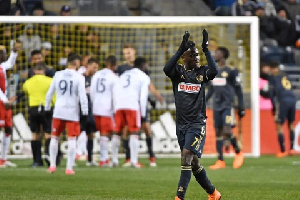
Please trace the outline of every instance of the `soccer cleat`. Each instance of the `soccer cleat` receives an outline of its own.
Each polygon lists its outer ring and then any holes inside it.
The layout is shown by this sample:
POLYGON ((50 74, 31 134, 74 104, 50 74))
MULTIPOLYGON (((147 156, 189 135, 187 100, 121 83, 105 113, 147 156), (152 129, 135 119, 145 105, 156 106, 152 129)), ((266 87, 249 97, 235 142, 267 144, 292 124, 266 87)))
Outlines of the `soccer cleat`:
POLYGON ((130 167, 131 165, 130 159, 126 159, 125 163, 121 166, 125 167, 130 167))
POLYGON ((149 163, 150 167, 156 167, 157 166, 155 157, 151 157, 150 160, 150 165, 149 163))
POLYGON ((143 168, 144 167, 141 163, 137 163, 135 164, 131 164, 131 167, 134 168, 143 168))
POLYGON ((34 163, 30 166, 33 168, 42 167, 43 165, 43 163, 32 162, 34 163))
POLYGON ((237 154, 236 155, 233 162, 233 168, 236 169, 240 168, 242 165, 244 161, 244 157, 243 152, 241 152, 237 154))
POLYGON ((0 160, 0 168, 5 168, 7 166, 3 163, 5 163, 4 160, 0 160))
POLYGON ((75 160, 79 160, 81 157, 81 155, 77 154, 76 155, 75 160))
POLYGON ((225 161, 217 160, 217 162, 213 165, 210 166, 210 168, 211 170, 222 169, 226 167, 225 161))
POLYGON ((94 161, 90 161, 92 162, 86 162, 86 166, 90 167, 91 166, 98 166, 98 163, 94 161))
POLYGON ((8 167, 17 167, 17 165, 16 164, 11 162, 11 161, 6 160, 5 162, 4 160, 4 165, 8 167))
POLYGON ((282 158, 287 156, 288 155, 287 152, 281 152, 277 153, 276 157, 278 158, 282 158))
POLYGON ((296 155, 300 155, 300 152, 293 149, 291 149, 288 153, 288 155, 292 156, 296 155))
POLYGON ((56 171, 56 167, 54 166, 50 167, 49 167, 47 171, 49 173, 54 173, 56 171))
POLYGON ((99 161, 99 166, 102 167, 111 167, 112 165, 109 159, 108 159, 104 161, 99 161))
POLYGON ((75 173, 75 171, 71 169, 66 169, 65 174, 68 175, 74 175, 75 173))
POLYGON ((182 200, 177 196, 176 195, 175 200, 182 200))
POLYGON ((208 195, 208 200, 220 200, 221 198, 221 196, 220 192, 215 189, 215 191, 211 194, 208 195))

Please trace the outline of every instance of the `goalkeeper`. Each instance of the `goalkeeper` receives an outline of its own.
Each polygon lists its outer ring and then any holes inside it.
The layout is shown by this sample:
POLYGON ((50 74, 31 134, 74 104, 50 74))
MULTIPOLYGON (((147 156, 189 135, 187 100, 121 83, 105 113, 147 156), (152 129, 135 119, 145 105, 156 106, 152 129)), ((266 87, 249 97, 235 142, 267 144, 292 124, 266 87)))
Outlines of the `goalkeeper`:
POLYGON ((178 184, 176 200, 183 200, 185 196, 192 172, 200 186, 208 193, 208 199, 215 200, 221 199, 221 194, 217 191, 208 178, 205 170, 198 160, 202 154, 206 136, 206 117, 205 94, 205 86, 208 81, 214 79, 218 72, 217 66, 208 49, 208 33, 204 28, 203 35, 202 49, 206 57, 208 64, 207 66, 200 66, 199 63, 200 58, 198 50, 195 46, 194 42, 188 40, 190 35, 187 31, 184 35, 182 42, 178 50, 172 58, 167 63, 164 68, 165 74, 171 79, 175 98, 176 112, 176 132, 179 145, 181 149, 181 176, 178 184), (181 56, 183 60, 183 65, 176 64, 181 56))

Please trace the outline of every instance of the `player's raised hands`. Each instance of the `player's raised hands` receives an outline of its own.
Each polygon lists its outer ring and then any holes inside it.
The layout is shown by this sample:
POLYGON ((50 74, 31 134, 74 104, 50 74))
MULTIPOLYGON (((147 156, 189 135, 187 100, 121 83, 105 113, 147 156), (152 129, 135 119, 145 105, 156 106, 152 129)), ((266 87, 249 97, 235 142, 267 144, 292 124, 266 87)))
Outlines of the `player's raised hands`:
POLYGON ((180 48, 179 49, 181 53, 182 53, 189 49, 188 45, 186 44, 188 44, 188 40, 190 36, 190 33, 187 31, 185 31, 185 34, 183 36, 182 43, 181 41, 180 48))
POLYGON ((22 42, 17 40, 14 44, 13 51, 16 52, 20 51, 22 47, 22 42))
POLYGON ((207 33, 206 29, 203 29, 202 33, 203 35, 202 48, 203 52, 207 52, 208 50, 208 39, 209 41, 208 32, 207 33))

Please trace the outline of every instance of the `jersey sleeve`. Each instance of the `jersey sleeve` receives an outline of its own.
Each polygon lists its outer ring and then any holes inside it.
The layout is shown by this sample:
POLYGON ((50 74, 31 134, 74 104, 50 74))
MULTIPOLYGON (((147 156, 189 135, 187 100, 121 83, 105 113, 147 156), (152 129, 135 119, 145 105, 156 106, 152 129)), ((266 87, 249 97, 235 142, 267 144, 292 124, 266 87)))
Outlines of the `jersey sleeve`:
POLYGON ((244 103, 242 88, 241 83, 241 79, 239 75, 239 71, 237 69, 233 69, 235 70, 232 70, 231 74, 231 78, 234 85, 235 91, 236 96, 237 94, 238 102, 238 106, 240 109, 244 109, 245 108, 244 103))
POLYGON ((81 110, 83 115, 88 115, 88 101, 85 89, 85 82, 83 77, 81 76, 79 80, 78 89, 79 93, 79 97, 81 108, 81 110))
POLYGON ((2 63, 1 64, 1 65, 4 70, 8 70, 12 68, 14 65, 18 55, 18 53, 16 53, 12 51, 11 51, 10 55, 7 61, 6 61, 2 63))
POLYGON ((206 67, 205 65, 205 71, 204 82, 208 82, 210 80, 214 79, 215 77, 218 73, 218 67, 210 52, 211 51, 207 51, 206 53, 205 51, 205 56, 208 64, 207 65, 206 67))
POLYGON ((140 103, 141 115, 143 118, 146 117, 146 113, 148 97, 149 89, 150 79, 147 75, 147 79, 144 79, 146 80, 142 82, 140 96, 140 103))
POLYGON ((172 80, 173 80, 177 72, 176 71, 177 63, 180 58, 181 55, 180 52, 176 52, 174 56, 168 61, 164 67, 164 72, 166 75, 167 76, 172 80))
POLYGON ((51 104, 52 98, 55 92, 56 88, 55 89, 56 76, 54 76, 51 83, 47 93, 46 95, 45 106, 45 111, 49 111, 51 108, 51 104))

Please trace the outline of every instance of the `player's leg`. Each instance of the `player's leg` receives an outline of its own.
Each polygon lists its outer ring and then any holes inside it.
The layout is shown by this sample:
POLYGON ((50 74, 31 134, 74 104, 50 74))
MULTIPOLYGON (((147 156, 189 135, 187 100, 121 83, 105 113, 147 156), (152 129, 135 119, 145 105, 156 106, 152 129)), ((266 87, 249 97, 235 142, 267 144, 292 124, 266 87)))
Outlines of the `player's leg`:
POLYGON ((289 154, 292 155, 296 154, 296 151, 294 149, 295 136, 294 125, 296 110, 296 101, 291 101, 293 102, 290 102, 288 113, 288 125, 290 136, 290 147, 289 154))
POLYGON ((278 107, 278 109, 276 109, 276 115, 275 120, 276 124, 276 128, 278 135, 278 140, 280 147, 280 152, 275 155, 279 158, 285 157, 287 154, 285 148, 285 144, 283 131, 283 127, 287 114, 287 110, 284 104, 285 103, 280 103, 278 107))
POLYGON ((124 110, 117 110, 114 117, 115 124, 115 128, 114 132, 112 136, 111 142, 112 158, 112 162, 114 166, 118 166, 119 164, 119 162, 118 157, 121 140, 121 133, 124 127, 125 127, 125 123, 124 110))
POLYGON ((44 156, 44 160, 47 164, 49 168, 50 164, 50 160, 49 151, 49 147, 51 139, 51 126, 52 118, 52 114, 50 115, 46 115, 44 111, 43 114, 43 128, 45 139, 45 145, 44 156))
POLYGON ((75 162, 76 154, 76 138, 80 133, 80 123, 75 121, 66 121, 66 126, 68 133, 68 145, 67 162, 65 174, 67 175, 71 175, 75 174, 73 167, 75 162))
POLYGON ((141 118, 138 110, 126 110, 125 112, 126 124, 128 124, 128 128, 130 135, 129 139, 130 157, 130 162, 132 167, 133 167, 139 168, 143 166, 138 162, 139 138, 140 131, 139 133, 141 126, 141 118))
MULTIPOLYGON (((108 154, 108 146, 109 138, 111 134, 113 131, 113 126, 112 119, 111 117, 101 116, 95 116, 95 121, 97 126, 97 130, 99 130, 101 134, 100 139, 100 157, 99 166, 108 167, 112 166, 111 165, 110 160, 108 154)), ((118 141, 117 143, 119 144, 120 142, 118 141)), ((118 152, 118 148, 116 148, 117 150, 118 152)))
POLYGON ((152 133, 150 125, 150 122, 148 121, 144 121, 146 122, 142 122, 142 128, 144 131, 146 135, 146 142, 148 150, 149 157, 150 161, 150 165, 151 167, 155 167, 157 166, 154 152, 153 151, 153 147, 152 143, 153 145, 152 138, 152 133))
POLYGON ((221 197, 221 196, 220 192, 217 191, 209 179, 203 166, 200 164, 198 156, 194 155, 193 157, 192 164, 192 171, 194 176, 196 180, 203 189, 208 193, 210 199, 212 196, 212 199, 220 199, 221 197))
POLYGON ((223 112, 214 110, 213 113, 214 123, 216 135, 216 148, 218 155, 218 159, 215 164, 210 166, 210 169, 221 169, 226 167, 226 166, 223 155, 223 140, 224 142, 223 133, 223 127, 224 121, 223 112))
POLYGON ((122 165, 125 167, 129 167, 130 165, 130 155, 129 138, 130 136, 127 124, 123 129, 122 132, 122 138, 123 150, 125 153, 125 163, 122 165))
POLYGON ((96 130, 95 126, 95 122, 93 116, 89 115, 87 119, 86 126, 87 142, 86 146, 88 157, 86 165, 89 166, 97 166, 98 164, 97 162, 93 161, 93 156, 94 138, 94 133, 96 130))
POLYGON ((80 126, 81 132, 79 136, 77 137, 76 158, 78 159, 82 156, 80 155, 85 155, 85 154, 87 151, 87 141, 88 139, 86 129, 87 129, 87 125, 86 120, 81 119, 84 117, 81 114, 80 116, 80 126))
POLYGON ((60 137, 61 132, 65 129, 65 121, 63 121, 59 119, 53 118, 52 121, 52 126, 51 139, 49 147, 50 165, 49 169, 48 167, 48 172, 52 173, 55 172, 56 168, 56 161, 58 150, 58 148, 60 137))

